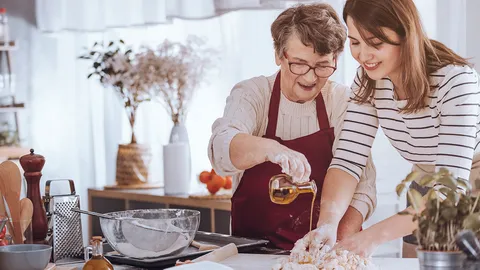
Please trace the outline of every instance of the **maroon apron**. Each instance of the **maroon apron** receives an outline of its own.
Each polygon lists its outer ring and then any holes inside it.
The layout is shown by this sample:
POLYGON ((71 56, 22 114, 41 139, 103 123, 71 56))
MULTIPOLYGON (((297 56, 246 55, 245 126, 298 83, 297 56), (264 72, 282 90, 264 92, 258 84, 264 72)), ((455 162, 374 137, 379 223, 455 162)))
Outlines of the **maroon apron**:
MULTIPOLYGON (((295 242, 309 232, 311 203, 313 194, 301 194, 291 204, 281 205, 270 202, 268 185, 271 177, 281 173, 281 166, 270 162, 265 162, 246 170, 231 200, 232 204, 231 214, 232 230, 232 235, 237 236, 269 240, 272 246, 288 250, 293 248, 295 242)), ((310 135, 291 140, 283 140, 275 136, 277 125, 281 92, 280 85, 280 72, 275 81, 269 106, 268 123, 265 138, 273 139, 291 149, 304 154, 311 166, 311 179, 315 180, 318 190, 314 205, 313 224, 315 228, 318 221, 323 181, 332 159, 332 148, 334 140, 334 129, 330 127, 323 97, 321 93, 316 97, 316 109, 320 130, 310 135)))

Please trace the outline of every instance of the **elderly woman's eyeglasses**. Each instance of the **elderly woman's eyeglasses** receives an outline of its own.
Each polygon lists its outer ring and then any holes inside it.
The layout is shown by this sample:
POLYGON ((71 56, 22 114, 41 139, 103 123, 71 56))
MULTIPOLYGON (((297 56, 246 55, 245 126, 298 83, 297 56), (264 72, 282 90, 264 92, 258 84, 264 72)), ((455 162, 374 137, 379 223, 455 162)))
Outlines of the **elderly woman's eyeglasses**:
POLYGON ((335 61, 335 66, 322 65, 313 67, 307 64, 303 63, 290 62, 288 59, 288 56, 286 52, 284 52, 284 55, 288 63, 290 72, 291 72, 296 75, 304 75, 308 73, 311 69, 313 69, 316 76, 322 78, 326 78, 331 76, 335 71, 337 69, 336 64, 336 58, 335 61))

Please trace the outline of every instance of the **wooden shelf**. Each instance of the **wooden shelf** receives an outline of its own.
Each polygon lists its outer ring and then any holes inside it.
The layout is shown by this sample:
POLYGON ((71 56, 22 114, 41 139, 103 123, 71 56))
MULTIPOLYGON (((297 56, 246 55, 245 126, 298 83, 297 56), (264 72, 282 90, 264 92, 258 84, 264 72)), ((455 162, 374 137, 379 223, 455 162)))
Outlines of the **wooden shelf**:
POLYGON ((24 103, 17 103, 19 104, 7 105, 0 105, 0 113, 15 112, 25 109, 25 107, 24 103))
POLYGON ((23 147, 5 146, 1 146, 0 149, 0 160, 7 160, 18 159, 22 156, 30 153, 30 149, 28 148, 23 147))
POLYGON ((5 42, 0 42, 0 51, 11 51, 19 49, 18 48, 18 44, 17 46, 16 41, 11 41, 7 44, 3 43, 5 42))

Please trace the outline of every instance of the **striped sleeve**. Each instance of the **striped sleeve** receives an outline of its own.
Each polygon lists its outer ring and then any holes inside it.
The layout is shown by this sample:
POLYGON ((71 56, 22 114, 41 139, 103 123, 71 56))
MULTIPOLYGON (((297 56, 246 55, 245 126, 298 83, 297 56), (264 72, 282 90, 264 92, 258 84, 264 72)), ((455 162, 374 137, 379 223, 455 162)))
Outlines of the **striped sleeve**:
POLYGON ((472 69, 468 67, 453 67, 445 76, 445 78, 439 86, 437 100, 437 107, 440 111, 439 143, 436 164, 436 169, 444 167, 450 170, 455 176, 469 179, 476 141, 477 132, 477 124, 479 117, 480 91, 478 80, 478 74, 472 69))
MULTIPOLYGON (((378 128, 378 120, 376 110, 371 103, 360 104, 350 99, 344 121, 342 130, 339 135, 338 146, 334 152, 334 156, 331 163, 330 168, 338 168, 350 174, 359 181, 364 170, 371 152, 371 148, 378 128)), ((361 68, 358 68, 356 76, 352 85, 352 95, 360 89, 361 68)))

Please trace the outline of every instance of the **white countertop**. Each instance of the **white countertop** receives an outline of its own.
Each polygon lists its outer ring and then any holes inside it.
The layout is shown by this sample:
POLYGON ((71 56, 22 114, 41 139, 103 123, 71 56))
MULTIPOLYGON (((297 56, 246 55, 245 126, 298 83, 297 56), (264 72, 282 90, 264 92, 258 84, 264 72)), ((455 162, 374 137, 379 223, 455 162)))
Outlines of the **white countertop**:
MULTIPOLYGON (((273 265, 277 262, 277 260, 283 257, 286 257, 286 255, 275 255, 253 254, 238 254, 238 255, 228 258, 220 263, 226 266, 228 266, 236 270, 270 270, 273 265)), ((377 267, 381 270, 406 270, 404 269, 413 270, 420 270, 419 266, 418 259, 410 259, 388 258, 373 258, 373 261, 377 267)))

